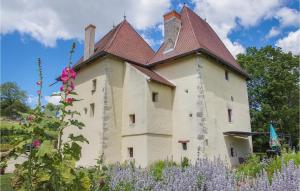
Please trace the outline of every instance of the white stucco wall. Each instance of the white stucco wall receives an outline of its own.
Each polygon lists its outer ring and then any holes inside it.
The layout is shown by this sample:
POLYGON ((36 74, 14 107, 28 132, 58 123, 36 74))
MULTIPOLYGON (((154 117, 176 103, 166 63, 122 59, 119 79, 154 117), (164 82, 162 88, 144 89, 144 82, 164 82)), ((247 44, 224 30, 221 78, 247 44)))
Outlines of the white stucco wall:
MULTIPOLYGON (((225 81, 225 67, 219 64, 215 61, 203 55, 199 56, 194 55, 176 60, 170 63, 166 63, 156 67, 155 71, 170 80, 176 85, 176 89, 174 93, 173 108, 173 138, 172 144, 174 159, 178 161, 185 156, 194 161, 197 156, 197 149, 200 143, 197 138, 199 131, 199 127, 197 121, 196 114, 198 110, 197 97, 198 93, 197 86, 197 75, 196 64, 200 62, 202 69, 202 76, 204 88, 206 111, 206 125, 208 132, 207 136, 208 140, 204 155, 210 157, 218 156, 228 161, 230 165, 235 165, 236 160, 232 160, 229 155, 228 144, 235 144, 238 142, 232 143, 225 142, 225 138, 223 132, 232 130, 245 131, 251 131, 248 101, 246 84, 246 80, 238 74, 229 71, 229 81, 225 81), (233 122, 229 124, 228 120, 227 109, 231 108, 233 112, 233 122), (184 151, 181 144, 177 142, 180 140, 189 141, 187 144, 188 150, 184 151), (230 100, 233 95, 234 101, 230 100)), ((247 140, 249 144, 244 144, 236 147, 237 152, 240 153, 238 157, 244 157, 242 150, 251 151, 251 139, 247 140)))

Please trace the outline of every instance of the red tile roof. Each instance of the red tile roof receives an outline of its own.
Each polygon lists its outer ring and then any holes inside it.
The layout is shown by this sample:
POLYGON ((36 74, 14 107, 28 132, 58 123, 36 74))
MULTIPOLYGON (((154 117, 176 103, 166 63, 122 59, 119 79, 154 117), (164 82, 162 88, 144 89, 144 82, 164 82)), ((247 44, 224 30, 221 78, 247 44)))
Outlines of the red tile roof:
POLYGON ((241 73, 246 75, 246 73, 244 72, 218 36, 209 25, 207 22, 202 19, 195 13, 187 7, 185 5, 181 11, 181 23, 182 23, 176 45, 173 51, 167 53, 163 53, 166 45, 162 44, 161 46, 154 56, 148 64, 153 65, 175 57, 181 56, 198 51, 201 51, 210 55, 216 58, 225 64, 237 71, 241 73))
MULTIPOLYGON (((113 55, 121 58, 127 61, 140 64, 145 64, 154 56, 154 52, 150 46, 146 42, 134 29, 126 20, 124 20, 110 31, 101 39, 95 44, 95 51, 93 55, 92 55, 90 59, 101 53, 105 53, 113 55)), ((83 57, 75 64, 75 68, 83 62, 83 57)))
POLYGON ((144 74, 150 78, 150 80, 152 80, 160 83, 171 87, 175 87, 175 85, 171 82, 161 76, 152 70, 147 68, 143 67, 133 64, 130 64, 144 74))

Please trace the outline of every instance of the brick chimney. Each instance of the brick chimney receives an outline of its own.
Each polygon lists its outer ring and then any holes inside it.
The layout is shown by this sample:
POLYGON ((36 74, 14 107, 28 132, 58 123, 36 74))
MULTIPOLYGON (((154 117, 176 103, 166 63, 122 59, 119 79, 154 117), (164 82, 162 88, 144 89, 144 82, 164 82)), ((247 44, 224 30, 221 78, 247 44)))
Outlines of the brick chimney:
POLYGON ((84 51, 84 60, 86 60, 91 57, 91 56, 94 52, 95 35, 95 29, 96 27, 94 25, 90 24, 85 28, 85 34, 84 51))
POLYGON ((181 26, 181 15, 175 11, 172 11, 164 15, 164 40, 165 46, 164 53, 166 53, 172 51, 175 47, 177 39, 181 26))

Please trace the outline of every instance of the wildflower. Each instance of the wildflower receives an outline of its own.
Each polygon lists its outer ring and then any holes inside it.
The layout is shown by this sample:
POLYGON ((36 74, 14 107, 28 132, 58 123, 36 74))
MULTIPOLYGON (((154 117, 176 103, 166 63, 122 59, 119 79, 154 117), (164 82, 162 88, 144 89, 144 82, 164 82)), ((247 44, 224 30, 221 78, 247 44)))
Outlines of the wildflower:
POLYGON ((27 118, 27 120, 31 122, 32 121, 34 117, 31 115, 30 114, 27 118))
POLYGON ((60 91, 64 91, 65 87, 64 89, 64 85, 63 84, 60 88, 60 91))
POLYGON ((61 76, 61 80, 64 84, 65 83, 71 78, 71 79, 75 79, 76 77, 76 73, 72 68, 68 67, 66 67, 62 72, 61 76))
POLYGON ((34 148, 39 148, 41 144, 41 141, 38 139, 37 139, 33 141, 32 144, 34 148))
POLYGON ((66 97, 65 102, 71 104, 73 102, 73 98, 67 98, 66 97))
POLYGON ((37 81, 36 83, 39 87, 41 85, 41 81, 37 81))

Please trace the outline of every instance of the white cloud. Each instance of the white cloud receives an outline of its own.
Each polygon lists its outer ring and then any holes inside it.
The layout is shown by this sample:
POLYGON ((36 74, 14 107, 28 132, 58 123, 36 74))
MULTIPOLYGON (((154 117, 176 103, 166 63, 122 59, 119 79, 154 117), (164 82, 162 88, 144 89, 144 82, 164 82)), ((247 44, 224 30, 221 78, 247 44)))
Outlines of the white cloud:
POLYGON ((58 105, 61 99, 61 97, 59 96, 45 96, 45 100, 47 103, 51 103, 55 105, 58 105))
POLYGON ((282 7, 276 12, 274 17, 279 20, 281 27, 292 26, 300 26, 300 12, 295 9, 293 9, 286 7, 282 7))
POLYGON ((160 1, 144 0, 137 1, 133 0, 112 0, 108 1, 102 0, 91 0, 87 1, 75 0, 66 0, 62 1, 54 0, 46 0, 42 1, 38 0, 11 0, 7 1, 3 1, 1 5, 1 34, 6 34, 15 31, 25 34, 28 34, 46 46, 56 46, 56 39, 70 39, 74 38, 83 39, 84 33, 84 27, 91 23, 97 26, 96 32, 96 36, 99 37, 105 34, 112 27, 113 23, 119 23, 123 18, 124 11, 126 13, 127 19, 135 28, 142 30, 153 26, 162 21, 162 15, 167 12, 171 4, 169 0, 158 0, 160 1))
POLYGON ((232 42, 228 37, 231 32, 239 26, 245 27, 245 28, 257 25, 260 21, 274 14, 276 10, 280 6, 281 0, 263 0, 265 1, 257 0, 242 0, 244 1, 236 0, 224 0, 220 1, 212 0, 192 0, 195 5, 195 10, 202 18, 206 18, 207 22, 209 23, 219 36, 230 51, 234 56, 238 53, 245 51, 245 49, 240 43, 236 42, 232 42))
POLYGON ((300 29, 298 29, 298 30, 294 32, 290 32, 287 36, 283 38, 278 40, 275 45, 278 47, 281 47, 283 51, 287 52, 291 52, 298 55, 300 54, 300 29))
POLYGON ((266 38, 271 38, 276 36, 280 34, 280 29, 276 28, 277 27, 272 27, 268 34, 267 34, 266 38))

